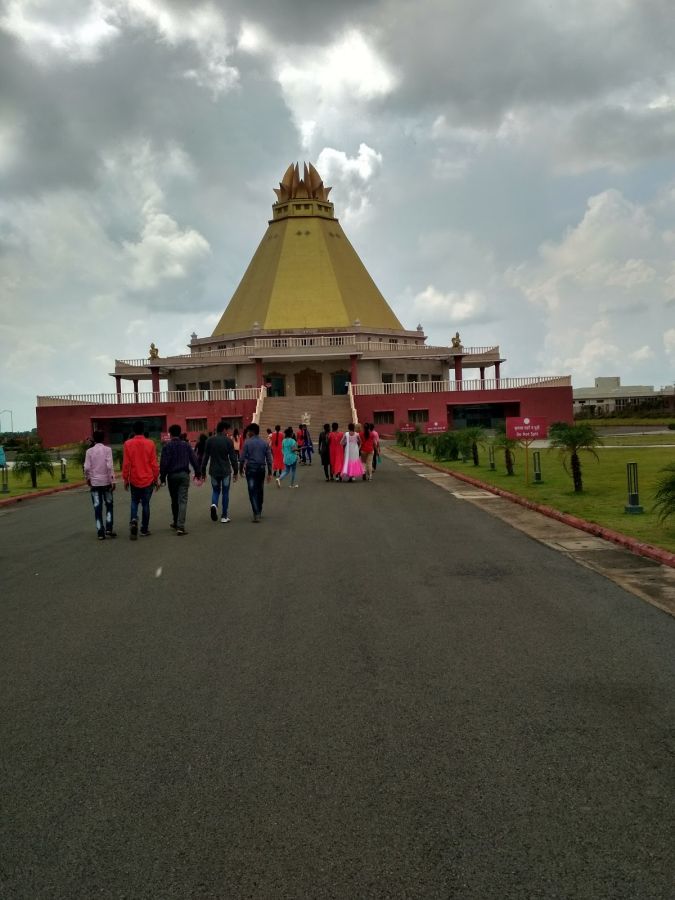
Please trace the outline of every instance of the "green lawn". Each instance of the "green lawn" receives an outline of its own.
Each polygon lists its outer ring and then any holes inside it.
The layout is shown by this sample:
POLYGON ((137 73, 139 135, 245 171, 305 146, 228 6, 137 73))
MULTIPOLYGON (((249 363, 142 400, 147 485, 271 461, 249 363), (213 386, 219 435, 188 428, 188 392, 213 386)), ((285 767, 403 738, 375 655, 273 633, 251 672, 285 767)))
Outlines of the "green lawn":
MULTIPOLYGON (((37 489, 32 488, 29 475, 21 479, 14 474, 13 470, 9 470, 9 493, 0 493, 0 500, 14 496, 38 494, 42 491, 60 486, 61 471, 60 464, 54 463, 54 478, 47 473, 39 473, 37 477, 37 489)), ((67 477, 69 483, 84 481, 81 465, 70 460, 67 465, 67 477)))
MULTIPOLYGON (((634 537, 640 540, 675 552, 675 515, 660 526, 653 510, 654 493, 659 470, 669 463, 675 462, 675 448, 646 448, 636 449, 598 449, 599 463, 588 453, 581 454, 584 491, 580 494, 574 494, 571 478, 564 471, 557 451, 541 450, 542 483, 526 485, 524 475, 524 449, 516 452, 515 473, 513 477, 506 476, 502 453, 496 452, 497 471, 489 471, 486 450, 481 450, 479 467, 474 467, 471 462, 442 462, 438 464, 452 471, 468 475, 543 504, 634 537), (626 464, 630 460, 638 463, 640 501, 646 511, 641 515, 626 514, 624 510, 627 500, 626 464)), ((406 453, 426 461, 434 461, 430 455, 406 449, 406 453)), ((530 476, 532 479, 532 461, 530 452, 530 476)))
POLYGON ((609 428, 630 426, 635 427, 646 426, 646 427, 675 425, 675 416, 664 414, 663 416, 652 418, 630 417, 595 418, 585 419, 580 418, 575 420, 575 424, 582 422, 587 422, 596 428, 603 427, 609 427, 609 428))
POLYGON ((602 435, 604 445, 633 446, 637 445, 644 446, 670 445, 675 447, 675 431, 666 431, 666 432, 655 434, 616 434, 602 435))

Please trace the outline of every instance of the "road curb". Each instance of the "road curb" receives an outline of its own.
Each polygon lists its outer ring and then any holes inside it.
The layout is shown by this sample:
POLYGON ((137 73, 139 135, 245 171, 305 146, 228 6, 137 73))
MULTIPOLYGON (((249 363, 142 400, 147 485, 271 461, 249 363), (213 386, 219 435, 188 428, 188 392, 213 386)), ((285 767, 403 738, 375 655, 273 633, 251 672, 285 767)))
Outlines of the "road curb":
POLYGON ((81 487, 87 485, 85 480, 43 490, 36 493, 20 495, 0 500, 0 508, 33 499, 81 487))
POLYGON ((446 474, 450 474, 457 479, 492 493, 517 504, 573 527, 621 546, 634 554, 648 558, 675 569, 675 554, 602 526, 538 503, 472 477, 433 463, 418 459, 397 448, 388 448, 408 459, 446 474))

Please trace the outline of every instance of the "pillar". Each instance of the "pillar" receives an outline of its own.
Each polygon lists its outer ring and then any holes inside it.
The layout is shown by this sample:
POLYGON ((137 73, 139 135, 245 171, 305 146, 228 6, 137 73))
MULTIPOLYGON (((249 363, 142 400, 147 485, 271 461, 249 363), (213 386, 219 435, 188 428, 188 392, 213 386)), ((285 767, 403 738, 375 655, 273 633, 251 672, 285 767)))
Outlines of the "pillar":
POLYGON ((262 359, 256 359, 256 384, 259 389, 263 385, 264 381, 263 366, 262 359))
POLYGON ((350 357, 350 361, 351 365, 350 370, 350 380, 353 385, 358 383, 358 357, 353 353, 350 357))
POLYGON ((121 376, 115 375, 117 401, 117 403, 121 403, 121 376))
POLYGON ((495 362, 495 376, 496 386, 499 387, 500 377, 500 361, 495 362))
POLYGON ((139 379, 134 377, 133 381, 133 385, 134 397, 135 402, 138 403, 138 395, 139 379))
POLYGON ((152 385, 152 390, 153 394, 158 394, 160 391, 160 387, 159 366, 151 366, 150 369, 151 373, 152 385))
POLYGON ((454 375, 456 383, 462 381, 462 355, 454 355, 454 375))
POLYGON ((479 367, 480 373, 480 385, 481 389, 485 389, 485 366, 481 366, 479 367))

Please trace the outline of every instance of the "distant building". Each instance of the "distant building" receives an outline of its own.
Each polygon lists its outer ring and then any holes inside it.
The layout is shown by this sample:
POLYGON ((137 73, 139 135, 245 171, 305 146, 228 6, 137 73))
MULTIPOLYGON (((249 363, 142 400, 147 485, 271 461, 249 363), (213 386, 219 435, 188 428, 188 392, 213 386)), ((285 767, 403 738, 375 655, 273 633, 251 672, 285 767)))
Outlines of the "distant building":
POLYGON ((594 387, 575 388, 573 391, 574 415, 584 414, 590 416, 599 416, 615 413, 630 408, 664 410, 675 414, 675 386, 671 385, 655 390, 654 386, 636 385, 621 386, 620 376, 596 377, 594 387))
POLYGON ((572 421, 572 389, 569 375, 502 378, 501 365, 505 362, 497 345, 464 347, 457 331, 447 346, 428 346, 422 324, 408 330, 396 317, 347 238, 316 168, 305 165, 302 178, 298 166, 290 165, 281 182, 266 231, 222 317, 209 337, 192 336, 186 354, 162 357, 153 342, 146 358, 115 360, 115 393, 37 397, 38 432, 48 446, 79 440, 98 427, 112 443, 122 441, 136 419, 143 418, 152 434, 162 434, 176 421, 191 437, 212 430, 223 416, 239 426, 255 419, 264 428, 310 421, 314 429, 326 422, 372 421, 385 436, 403 425, 458 428, 474 425, 494 426, 508 416, 546 416, 551 420, 572 421))

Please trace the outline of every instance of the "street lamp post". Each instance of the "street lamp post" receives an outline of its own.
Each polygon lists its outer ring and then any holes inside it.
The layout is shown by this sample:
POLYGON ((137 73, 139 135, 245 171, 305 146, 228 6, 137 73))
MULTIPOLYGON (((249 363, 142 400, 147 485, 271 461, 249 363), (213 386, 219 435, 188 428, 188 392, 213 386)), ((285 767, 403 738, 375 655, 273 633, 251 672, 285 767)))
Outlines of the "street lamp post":
MULTIPOLYGON (((4 413, 9 413, 10 417, 10 426, 12 434, 14 432, 13 421, 13 414, 12 410, 8 409, 2 409, 4 410, 0 410, 0 416, 4 413)), ((2 431, 1 427, 0 431, 2 431)))

